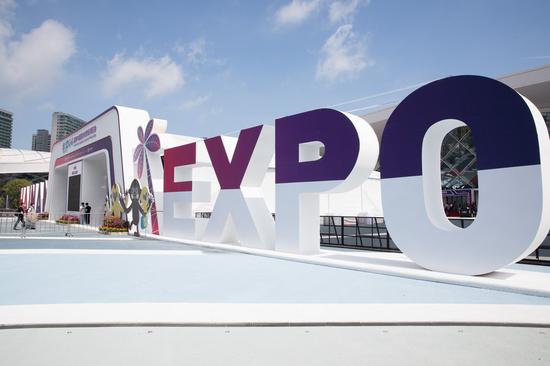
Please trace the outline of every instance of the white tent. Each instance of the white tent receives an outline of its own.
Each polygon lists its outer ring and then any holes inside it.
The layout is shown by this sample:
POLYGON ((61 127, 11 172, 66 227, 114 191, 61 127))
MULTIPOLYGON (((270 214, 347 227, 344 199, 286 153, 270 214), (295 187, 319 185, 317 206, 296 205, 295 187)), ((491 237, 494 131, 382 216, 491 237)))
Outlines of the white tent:
POLYGON ((44 173, 49 173, 50 153, 48 152, 33 151, 29 150, 13 149, 0 148, 0 174, 21 174, 44 173))

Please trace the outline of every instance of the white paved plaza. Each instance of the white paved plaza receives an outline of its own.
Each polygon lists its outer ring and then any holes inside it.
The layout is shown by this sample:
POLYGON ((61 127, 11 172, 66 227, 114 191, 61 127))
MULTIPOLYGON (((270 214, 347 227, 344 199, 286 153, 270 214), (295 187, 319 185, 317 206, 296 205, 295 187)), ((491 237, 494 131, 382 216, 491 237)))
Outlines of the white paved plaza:
MULTIPOLYGON (((550 297, 447 283, 403 277, 275 258, 158 240, 111 237, 82 233, 72 238, 55 236, 27 238, 5 237, 0 240, 0 354, 7 355, 6 365, 58 364, 63 365, 139 365, 203 364, 317 364, 340 365, 380 364, 453 365, 465 364, 504 365, 550 363, 550 297)), ((323 251, 317 259, 331 258, 351 263, 385 265, 403 262, 402 267, 421 272, 398 254, 345 251, 323 251)), ((516 274, 548 278, 550 271, 545 267, 513 265, 489 276, 501 280, 516 274)))

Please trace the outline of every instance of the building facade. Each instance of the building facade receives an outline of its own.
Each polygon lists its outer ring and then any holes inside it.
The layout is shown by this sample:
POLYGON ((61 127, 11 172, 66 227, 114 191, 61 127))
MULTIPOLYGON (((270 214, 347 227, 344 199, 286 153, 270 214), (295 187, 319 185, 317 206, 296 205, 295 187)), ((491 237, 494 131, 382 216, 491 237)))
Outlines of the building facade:
POLYGON ((13 113, 6 110, 0 109, 0 148, 11 148, 12 133, 13 125, 13 113))
POLYGON ((67 113, 59 112, 52 112, 52 121, 51 146, 55 145, 55 142, 63 139, 87 123, 83 120, 67 113))
POLYGON ((48 130, 44 129, 38 129, 36 133, 32 135, 32 150, 35 151, 40 151, 49 152, 50 150, 50 146, 51 136, 48 130))

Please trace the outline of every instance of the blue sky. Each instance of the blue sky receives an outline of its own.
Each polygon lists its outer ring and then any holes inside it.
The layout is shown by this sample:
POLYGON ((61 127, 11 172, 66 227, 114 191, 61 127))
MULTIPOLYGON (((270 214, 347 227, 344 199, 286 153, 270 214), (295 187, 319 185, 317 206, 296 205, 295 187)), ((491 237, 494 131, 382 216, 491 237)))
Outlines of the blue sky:
MULTIPOLYGON (((0 107, 15 112, 13 147, 30 148, 32 132, 38 128, 50 128, 52 111, 65 111, 89 120, 114 104, 146 109, 153 117, 168 119, 168 132, 195 136, 210 136, 262 123, 273 123, 275 118, 405 87, 449 75, 468 74, 498 76, 550 63, 550 1, 488 1, 296 0, 268 1, 128 1, 0 0, 0 107)), ((339 106, 343 111, 380 105, 403 98, 410 90, 339 106)))

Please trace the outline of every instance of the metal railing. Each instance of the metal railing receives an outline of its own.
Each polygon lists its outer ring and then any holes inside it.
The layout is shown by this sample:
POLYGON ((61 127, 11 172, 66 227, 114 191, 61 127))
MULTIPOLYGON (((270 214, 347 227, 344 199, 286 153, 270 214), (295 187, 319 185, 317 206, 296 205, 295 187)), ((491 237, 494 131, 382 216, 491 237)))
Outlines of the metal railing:
POLYGON ((16 212, 16 210, 12 209, 1 209, 0 212, 0 217, 9 217, 13 216, 14 212, 16 212))
POLYGON ((9 215, 0 216, 0 238, 3 236, 18 236, 25 237, 31 235, 52 235, 73 236, 76 234, 89 234, 99 232, 99 228, 105 225, 105 215, 96 213, 84 214, 65 213, 51 214, 26 214, 20 219, 17 212, 14 212, 9 215))
POLYGON ((465 228, 469 226, 475 219, 475 217, 448 217, 448 220, 453 224, 458 227, 465 228))
MULTIPOLYGON (((320 245, 327 247, 333 247, 366 250, 400 252, 399 248, 394 243, 386 227, 383 217, 329 216, 320 216, 320 245)), ((550 265, 550 232, 544 242, 530 255, 520 262, 531 264, 550 265)), ((469 226, 475 218, 467 217, 449 217, 449 221, 458 227, 465 228, 469 226)))
POLYGON ((523 262, 521 263, 550 265, 550 233, 549 233, 543 243, 536 249, 534 253, 531 254, 520 262, 523 262))
POLYGON ((343 216, 320 216, 320 231, 321 245, 327 246, 348 248, 390 251, 400 251, 392 240, 386 227, 385 222, 383 217, 365 217, 343 216))
MULTIPOLYGON (((320 245, 327 247, 335 247, 352 249, 399 252, 399 248, 395 245, 387 228, 383 217, 328 216, 320 216, 320 245)), ((15 212, 7 212, 0 216, 0 236, 26 236, 36 234, 42 235, 46 234, 72 236, 76 234, 87 234, 100 232, 99 228, 106 223, 104 214, 93 214, 85 215, 61 213, 40 217, 40 214, 24 215, 24 225, 18 218, 15 212)), ((530 255, 522 263, 550 265, 550 232, 545 241, 530 255)), ((455 225, 463 228, 467 227, 473 222, 474 218, 464 217, 452 217, 448 219, 455 225)), ((197 218, 210 218, 210 212, 195 213, 197 218)), ((114 233, 126 234, 127 230, 122 230, 114 233)))

